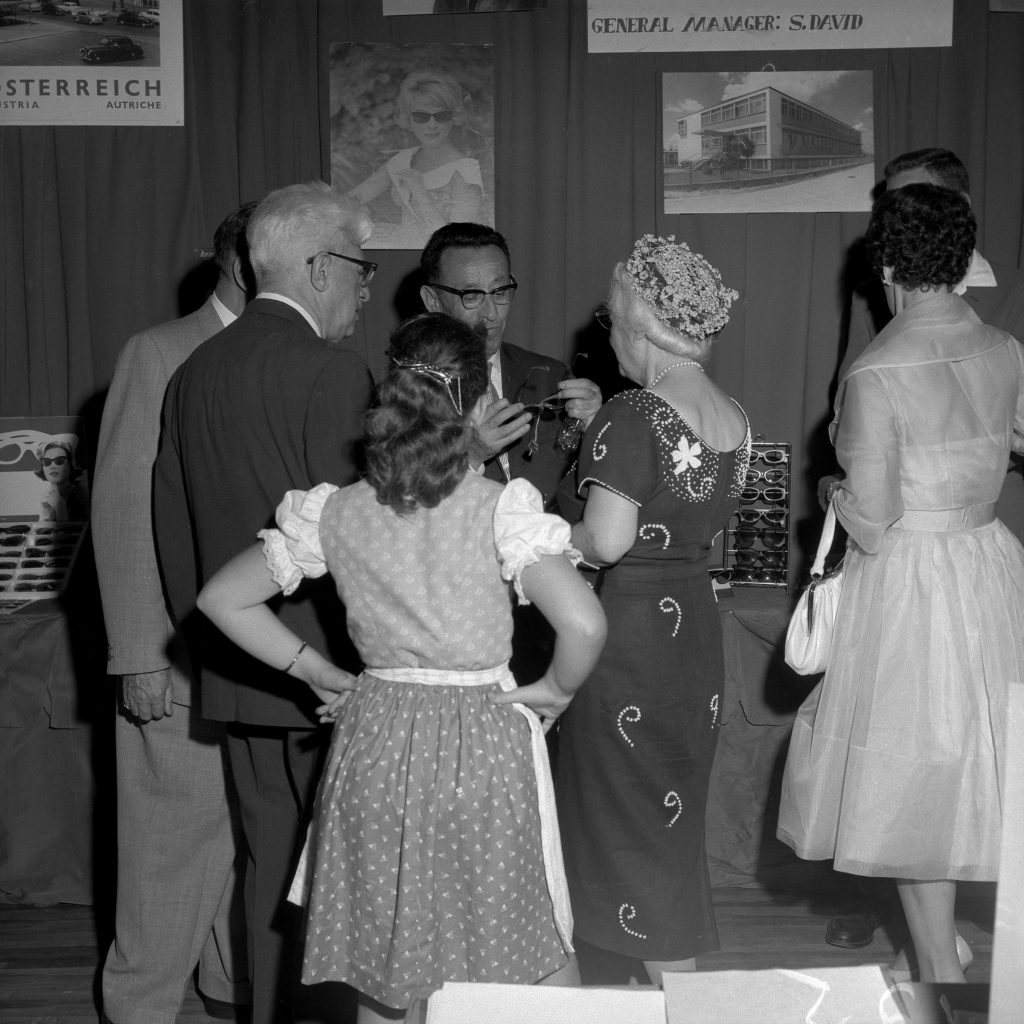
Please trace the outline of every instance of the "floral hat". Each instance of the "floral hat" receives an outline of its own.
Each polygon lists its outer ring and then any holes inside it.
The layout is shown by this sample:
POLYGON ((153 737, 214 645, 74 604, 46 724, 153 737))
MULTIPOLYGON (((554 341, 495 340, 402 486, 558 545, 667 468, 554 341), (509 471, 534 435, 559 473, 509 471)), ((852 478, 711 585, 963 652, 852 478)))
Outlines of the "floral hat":
POLYGON ((647 234, 636 242, 632 253, 625 265, 632 291, 651 306, 656 318, 674 330, 692 338, 703 339, 718 333, 729 321, 729 307, 739 297, 737 291, 722 285, 720 273, 702 255, 692 252, 685 242, 676 243, 673 234, 665 238, 647 234))

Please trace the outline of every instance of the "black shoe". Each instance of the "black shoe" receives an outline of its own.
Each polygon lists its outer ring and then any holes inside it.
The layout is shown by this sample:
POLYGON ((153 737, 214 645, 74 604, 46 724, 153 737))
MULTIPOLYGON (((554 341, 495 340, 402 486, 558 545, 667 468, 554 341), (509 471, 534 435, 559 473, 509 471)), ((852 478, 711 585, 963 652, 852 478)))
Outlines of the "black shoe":
POLYGON ((845 948, 860 948, 870 945, 873 941, 875 931, 880 923, 879 916, 868 910, 834 916, 829 922, 825 934, 826 942, 834 946, 845 948))
POLYGON ((237 1004, 200 994, 204 1009, 207 1016, 214 1019, 233 1021, 241 1023, 251 1019, 251 1007, 237 1004))

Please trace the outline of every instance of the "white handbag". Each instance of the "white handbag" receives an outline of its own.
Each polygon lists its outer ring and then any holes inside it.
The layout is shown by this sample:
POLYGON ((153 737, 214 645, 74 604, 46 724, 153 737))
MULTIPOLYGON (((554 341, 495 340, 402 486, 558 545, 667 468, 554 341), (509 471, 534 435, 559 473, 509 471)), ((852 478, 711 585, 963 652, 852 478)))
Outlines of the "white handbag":
POLYGON ((811 570, 811 581, 800 597, 788 627, 785 645, 785 662, 797 673, 806 675, 824 672, 828 662, 836 614, 842 587, 843 565, 841 561, 826 573, 824 564, 833 542, 836 520, 834 504, 830 501, 816 555, 811 570))

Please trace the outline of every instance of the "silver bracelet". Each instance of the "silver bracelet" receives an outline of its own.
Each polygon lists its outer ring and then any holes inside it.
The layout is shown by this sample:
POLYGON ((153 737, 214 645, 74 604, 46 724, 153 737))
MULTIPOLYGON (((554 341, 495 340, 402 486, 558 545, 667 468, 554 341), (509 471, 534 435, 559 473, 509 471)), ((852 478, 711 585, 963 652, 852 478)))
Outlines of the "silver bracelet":
POLYGON ((307 646, 307 642, 302 642, 295 655, 289 664, 283 671, 287 674, 292 669, 307 646))

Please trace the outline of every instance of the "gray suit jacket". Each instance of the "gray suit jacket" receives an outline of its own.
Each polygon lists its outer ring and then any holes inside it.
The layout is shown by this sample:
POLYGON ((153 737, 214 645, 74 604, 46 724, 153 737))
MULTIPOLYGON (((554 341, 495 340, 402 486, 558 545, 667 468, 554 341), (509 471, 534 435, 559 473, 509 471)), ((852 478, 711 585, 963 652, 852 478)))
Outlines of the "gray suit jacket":
POLYGON ((103 412, 92 493, 92 531, 108 646, 108 673, 122 675, 171 668, 174 703, 190 705, 191 677, 183 647, 176 658, 175 632, 167 611, 156 555, 152 521, 152 471, 158 448, 162 405, 168 382, 176 370, 199 345, 223 328, 211 297, 201 308, 184 318, 158 325, 131 337, 119 355, 103 412))

